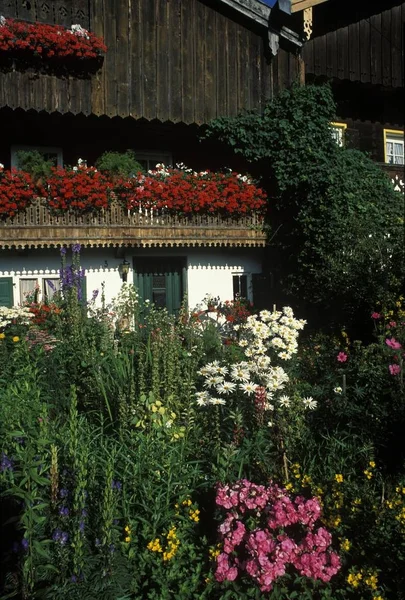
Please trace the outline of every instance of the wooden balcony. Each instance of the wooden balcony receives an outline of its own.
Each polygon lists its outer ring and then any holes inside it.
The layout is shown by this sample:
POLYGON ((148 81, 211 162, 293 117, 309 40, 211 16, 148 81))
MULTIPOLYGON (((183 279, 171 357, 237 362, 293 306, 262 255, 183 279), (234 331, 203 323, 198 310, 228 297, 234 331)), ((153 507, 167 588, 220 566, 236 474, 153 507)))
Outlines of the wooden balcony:
POLYGON ((0 248, 37 248, 52 247, 77 243, 91 247, 121 247, 219 246, 238 247, 256 247, 265 246, 266 238, 260 217, 256 215, 248 215, 241 217, 229 217, 202 215, 179 216, 166 214, 162 211, 145 211, 131 214, 114 202, 109 209, 96 213, 82 216, 66 213, 61 216, 53 216, 42 199, 37 199, 29 208, 13 217, 0 222, 0 248))

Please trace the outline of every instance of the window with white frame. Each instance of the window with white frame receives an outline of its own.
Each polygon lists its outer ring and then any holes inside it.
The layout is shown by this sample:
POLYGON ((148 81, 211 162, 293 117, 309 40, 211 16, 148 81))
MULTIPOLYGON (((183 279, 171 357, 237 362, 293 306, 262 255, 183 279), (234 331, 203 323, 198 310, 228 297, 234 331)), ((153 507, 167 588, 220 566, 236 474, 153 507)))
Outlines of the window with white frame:
POLYGON ((27 301, 39 302, 41 301, 48 302, 52 301, 55 295, 59 293, 60 289, 60 278, 54 274, 42 274, 40 275, 33 275, 21 276, 18 281, 19 297, 19 303, 22 304, 27 301))
POLYGON ((172 166, 173 162, 172 154, 170 152, 152 151, 135 151, 136 161, 147 171, 156 169, 157 164, 163 164, 166 166, 172 166))
POLYGON ((59 167, 63 167, 63 153, 62 148, 58 147, 45 146, 25 145, 11 145, 11 167, 17 169, 19 168, 18 153, 21 151, 37 151, 42 154, 45 160, 51 160, 55 166, 59 167))
POLYGON ((385 161, 385 163, 389 164, 400 165, 404 165, 404 132, 400 130, 393 130, 385 129, 384 132, 385 161))
POLYGON ((347 124, 344 123, 334 122, 332 123, 331 124, 331 132, 333 140, 334 140, 339 147, 343 147, 345 142, 345 132, 347 128, 347 124))

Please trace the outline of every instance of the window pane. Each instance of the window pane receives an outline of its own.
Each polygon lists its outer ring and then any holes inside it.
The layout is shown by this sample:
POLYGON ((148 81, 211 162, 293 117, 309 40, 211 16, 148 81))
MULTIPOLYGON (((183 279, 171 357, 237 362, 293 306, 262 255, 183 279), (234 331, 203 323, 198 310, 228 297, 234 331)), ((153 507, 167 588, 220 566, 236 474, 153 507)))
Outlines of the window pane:
POLYGON ((22 302, 29 301, 33 301, 38 302, 38 284, 37 279, 20 279, 20 301, 22 302))
POLYGON ((44 279, 43 284, 43 291, 44 297, 46 300, 50 300, 59 292, 60 288, 60 280, 55 278, 51 278, 49 279, 44 279))

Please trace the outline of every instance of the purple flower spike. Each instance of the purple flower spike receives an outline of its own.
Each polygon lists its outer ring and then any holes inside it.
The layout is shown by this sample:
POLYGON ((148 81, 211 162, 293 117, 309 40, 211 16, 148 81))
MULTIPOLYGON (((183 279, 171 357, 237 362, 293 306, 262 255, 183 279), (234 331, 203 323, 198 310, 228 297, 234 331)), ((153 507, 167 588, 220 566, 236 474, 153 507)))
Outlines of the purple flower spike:
POLYGON ((23 538, 22 542, 21 540, 21 545, 24 551, 28 551, 27 550, 29 546, 29 541, 25 538, 23 538))
POLYGON ((66 507, 61 507, 59 511, 59 514, 64 517, 70 516, 69 515, 69 509, 66 507))
POLYGON ((75 243, 77 244, 72 244, 71 248, 73 253, 80 253, 81 249, 81 244, 79 243, 75 243))
POLYGON ((60 250, 60 252, 61 256, 67 255, 66 254, 67 251, 66 248, 62 246, 60 250))

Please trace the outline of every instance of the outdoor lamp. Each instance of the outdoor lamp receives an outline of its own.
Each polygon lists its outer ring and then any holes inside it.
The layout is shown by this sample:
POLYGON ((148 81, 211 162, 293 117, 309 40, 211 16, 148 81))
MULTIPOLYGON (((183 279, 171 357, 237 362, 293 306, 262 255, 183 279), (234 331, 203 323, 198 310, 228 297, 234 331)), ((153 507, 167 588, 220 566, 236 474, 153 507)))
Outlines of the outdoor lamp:
POLYGON ((123 282, 127 282, 127 278, 129 271, 130 264, 125 258, 122 263, 119 266, 119 271, 123 282))

